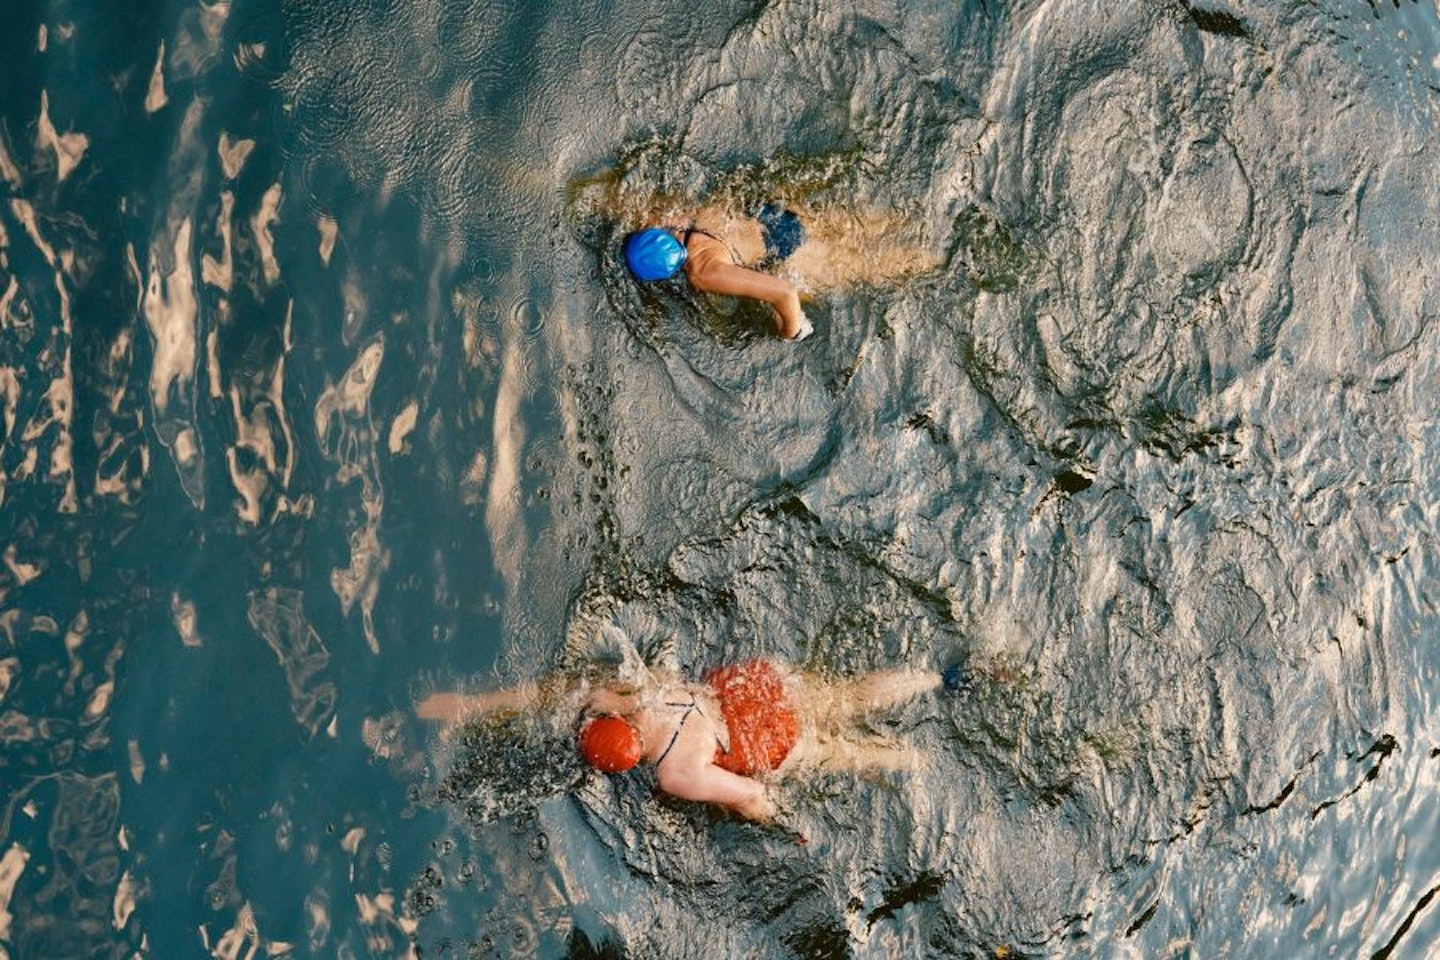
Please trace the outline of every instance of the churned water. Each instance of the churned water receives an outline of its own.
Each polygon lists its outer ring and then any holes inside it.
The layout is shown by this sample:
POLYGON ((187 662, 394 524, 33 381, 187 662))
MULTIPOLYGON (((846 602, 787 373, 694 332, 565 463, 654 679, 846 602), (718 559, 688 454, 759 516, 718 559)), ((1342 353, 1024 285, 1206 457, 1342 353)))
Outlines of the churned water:
POLYGON ((1439 425, 1440 349, 1440 26, 1433 0, 1030 2, 899 0, 536 3, 517 0, 7 0, 0 77, 0 957, 1429 957, 1440 949, 1439 425), (967 697, 922 699, 885 723, 925 757, 916 773, 824 774, 788 784, 781 827, 758 827, 657 798, 644 775, 605 779, 577 769, 563 725, 532 718, 446 736, 415 721, 412 704, 431 690, 492 688, 555 670, 579 626, 608 620, 674 641, 687 670, 763 653, 830 674, 964 660, 979 678, 967 697), (820 208, 885 210, 937 252, 941 266, 916 278, 822 294, 809 309, 819 332, 798 347, 757 336, 749 308, 631 285, 615 254, 620 230, 593 195, 605 181, 639 194, 803 193, 820 208))

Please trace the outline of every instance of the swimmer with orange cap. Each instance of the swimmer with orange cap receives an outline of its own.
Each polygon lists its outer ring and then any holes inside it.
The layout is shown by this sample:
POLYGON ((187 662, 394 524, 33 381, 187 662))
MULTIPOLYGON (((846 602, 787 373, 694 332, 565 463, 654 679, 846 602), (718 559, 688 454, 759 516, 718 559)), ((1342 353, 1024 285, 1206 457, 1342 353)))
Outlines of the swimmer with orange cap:
MULTIPOLYGON (((593 688, 584 693, 585 715, 577 730, 577 750, 589 765, 606 774, 621 774, 644 762, 655 765, 659 790, 679 799, 717 804, 751 820, 769 820, 776 810, 766 784, 801 765, 876 769, 913 768, 918 760, 912 750, 875 735, 861 733, 859 722, 869 714, 896 706, 939 687, 958 691, 968 684, 968 675, 958 666, 939 672, 920 670, 883 671, 841 681, 828 681, 793 671, 771 660, 754 660, 714 670, 699 684, 676 677, 650 675, 647 682, 627 689, 593 688)), ((436 693, 417 704, 416 713, 422 718, 457 724, 485 715, 526 709, 540 698, 538 685, 525 686, 482 694, 436 693)))

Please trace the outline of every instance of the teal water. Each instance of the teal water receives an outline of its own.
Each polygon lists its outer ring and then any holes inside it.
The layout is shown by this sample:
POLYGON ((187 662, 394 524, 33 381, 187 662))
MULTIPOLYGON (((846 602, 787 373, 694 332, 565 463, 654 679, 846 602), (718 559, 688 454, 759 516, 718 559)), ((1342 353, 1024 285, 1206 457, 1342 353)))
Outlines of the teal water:
POLYGON ((1149 957, 1304 956, 1429 957, 1440 940, 1440 739, 1436 738, 1438 395, 1440 24, 1433 2, 1174 4, 844 2, 572 5, 471 0, 145 3, 57 0, 7 5, 0 44, 0 957, 1149 957), (984 678, 968 699, 919 701, 891 723, 926 759, 913 775, 820 775, 788 787, 784 830, 758 828, 657 799, 646 779, 578 775, 562 730, 535 723, 498 740, 445 738, 413 719, 414 700, 436 689, 496 687, 554 670, 569 634, 600 620, 675 638, 689 670, 762 653, 833 673, 964 659, 984 678), (755 336, 751 312, 679 293, 641 294, 623 277, 615 225, 577 201, 578 183, 619 166, 635 188, 698 194, 727 182, 813 188, 821 199, 897 211, 943 254, 943 268, 912 282, 820 297, 814 338, 797 347, 755 336))

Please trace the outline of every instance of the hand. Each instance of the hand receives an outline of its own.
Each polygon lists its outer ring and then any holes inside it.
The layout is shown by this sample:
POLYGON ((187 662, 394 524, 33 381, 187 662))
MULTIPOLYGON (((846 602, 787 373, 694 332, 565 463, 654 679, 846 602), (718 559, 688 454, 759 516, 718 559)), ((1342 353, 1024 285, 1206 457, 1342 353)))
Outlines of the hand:
POLYGON ((790 339, 793 342, 798 342, 803 340, 810 336, 814 331, 813 323, 802 312, 800 325, 797 331, 790 339))
POLYGON ((773 820, 776 814, 776 806, 770 797, 765 785, 759 784, 760 789, 754 798, 736 806, 735 811, 747 819, 762 823, 767 823, 773 820))

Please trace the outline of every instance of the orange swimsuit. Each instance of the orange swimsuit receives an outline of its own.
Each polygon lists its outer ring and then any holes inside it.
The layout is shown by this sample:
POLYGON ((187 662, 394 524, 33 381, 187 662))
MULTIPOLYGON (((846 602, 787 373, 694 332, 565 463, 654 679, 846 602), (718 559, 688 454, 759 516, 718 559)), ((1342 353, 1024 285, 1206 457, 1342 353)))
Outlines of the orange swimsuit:
POLYGON ((747 776, 773 771, 781 765, 799 739, 799 720, 785 690, 782 676, 773 663, 761 659, 713 670, 705 679, 716 692, 729 735, 729 749, 718 748, 714 763, 727 771, 747 776))

